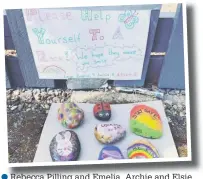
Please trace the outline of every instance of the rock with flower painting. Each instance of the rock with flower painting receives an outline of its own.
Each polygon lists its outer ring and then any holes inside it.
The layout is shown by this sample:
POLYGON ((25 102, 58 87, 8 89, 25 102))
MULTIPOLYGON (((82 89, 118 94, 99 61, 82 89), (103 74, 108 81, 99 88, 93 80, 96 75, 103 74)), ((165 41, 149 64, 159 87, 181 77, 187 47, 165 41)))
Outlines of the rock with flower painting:
POLYGON ((58 120, 65 128, 69 128, 72 129, 78 127, 82 122, 84 118, 84 113, 82 109, 78 107, 75 103, 71 102, 69 103, 65 103, 61 104, 58 110, 58 120))
POLYGON ((50 156, 51 154, 52 161, 75 161, 78 159, 80 152, 81 148, 79 139, 77 135, 74 131, 66 130, 67 131, 63 131, 54 136, 54 137, 51 142, 49 147, 50 151, 50 156))

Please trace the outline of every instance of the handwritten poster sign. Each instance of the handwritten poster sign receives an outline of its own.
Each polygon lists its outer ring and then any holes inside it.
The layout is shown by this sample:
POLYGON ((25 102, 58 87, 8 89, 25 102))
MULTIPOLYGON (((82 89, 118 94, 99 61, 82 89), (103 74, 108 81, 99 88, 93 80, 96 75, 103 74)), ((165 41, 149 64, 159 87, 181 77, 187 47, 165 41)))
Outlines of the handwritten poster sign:
POLYGON ((105 10, 101 9, 97 10, 89 8, 71 9, 57 8, 59 9, 24 9, 23 13, 28 34, 35 62, 40 79, 56 79, 79 78, 104 78, 122 80, 141 79, 147 42, 151 10, 105 10))

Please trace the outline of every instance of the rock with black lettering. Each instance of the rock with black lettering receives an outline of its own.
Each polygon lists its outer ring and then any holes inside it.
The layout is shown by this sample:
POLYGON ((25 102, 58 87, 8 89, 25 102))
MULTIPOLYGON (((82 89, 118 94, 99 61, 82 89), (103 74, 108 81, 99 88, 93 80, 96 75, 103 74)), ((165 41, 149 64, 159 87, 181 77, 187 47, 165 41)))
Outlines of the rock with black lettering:
POLYGON ((78 159, 80 152, 81 148, 79 139, 77 135, 74 131, 66 130, 67 131, 63 131, 54 136, 50 144, 49 150, 50 148, 50 154, 53 162, 54 161, 74 161, 78 159))
POLYGON ((96 139, 100 142, 104 144, 112 144, 118 141, 119 141, 125 137, 126 133, 126 131, 121 125, 117 124, 98 124, 95 128, 94 132, 96 139))

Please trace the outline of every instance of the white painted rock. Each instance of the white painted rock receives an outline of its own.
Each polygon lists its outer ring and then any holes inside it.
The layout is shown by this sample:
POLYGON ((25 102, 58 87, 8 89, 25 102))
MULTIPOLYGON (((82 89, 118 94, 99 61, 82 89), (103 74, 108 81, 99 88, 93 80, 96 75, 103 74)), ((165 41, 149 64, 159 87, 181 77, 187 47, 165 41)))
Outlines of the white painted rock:
POLYGON ((126 131, 121 125, 115 124, 98 124, 95 128, 94 134, 95 134, 96 139, 100 142, 104 144, 111 144, 116 142, 122 139, 126 135, 126 131))

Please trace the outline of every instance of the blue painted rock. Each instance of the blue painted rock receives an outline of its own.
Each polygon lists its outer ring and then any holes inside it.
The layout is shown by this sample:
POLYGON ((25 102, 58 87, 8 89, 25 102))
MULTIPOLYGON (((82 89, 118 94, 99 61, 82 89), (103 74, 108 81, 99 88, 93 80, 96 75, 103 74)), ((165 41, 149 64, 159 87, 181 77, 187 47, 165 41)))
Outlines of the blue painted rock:
POLYGON ((116 142, 122 139, 126 135, 126 131, 121 125, 115 124, 98 124, 95 128, 94 132, 96 139, 100 142, 104 144, 111 144, 116 142))
POLYGON ((159 158, 159 154, 155 147, 148 141, 146 140, 137 140, 139 141, 135 141, 132 145, 129 146, 127 150, 128 156, 128 158, 132 159, 147 158, 159 158))
POLYGON ((67 130, 59 133, 55 136, 54 137, 51 142, 49 147, 50 151, 50 156, 51 154, 52 161, 74 161, 78 159, 80 152, 81 148, 80 146, 80 142, 77 135, 74 131, 67 130))
POLYGON ((93 111, 95 118, 97 118, 99 120, 104 121, 108 121, 111 117, 111 108, 109 103, 104 103, 103 102, 95 104, 94 109, 93 107, 93 111))
POLYGON ((101 151, 99 155, 99 156, 98 160, 111 160, 120 159, 124 159, 124 157, 122 153, 118 147, 114 146, 105 146, 101 151))
POLYGON ((58 120, 65 128, 69 128, 72 129, 78 127, 80 125, 84 118, 84 114, 83 110, 78 107, 75 103, 71 102, 69 103, 65 103, 61 104, 58 110, 58 120))

